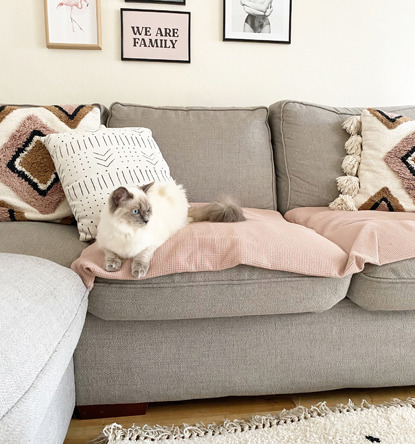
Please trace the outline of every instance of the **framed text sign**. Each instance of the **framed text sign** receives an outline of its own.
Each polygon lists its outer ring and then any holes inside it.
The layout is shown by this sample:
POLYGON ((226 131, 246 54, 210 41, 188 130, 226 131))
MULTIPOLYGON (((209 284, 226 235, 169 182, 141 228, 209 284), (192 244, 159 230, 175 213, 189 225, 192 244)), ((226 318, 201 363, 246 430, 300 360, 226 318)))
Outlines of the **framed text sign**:
POLYGON ((190 63, 190 12, 169 11, 157 10, 125 9, 121 9, 121 60, 160 61, 190 63))

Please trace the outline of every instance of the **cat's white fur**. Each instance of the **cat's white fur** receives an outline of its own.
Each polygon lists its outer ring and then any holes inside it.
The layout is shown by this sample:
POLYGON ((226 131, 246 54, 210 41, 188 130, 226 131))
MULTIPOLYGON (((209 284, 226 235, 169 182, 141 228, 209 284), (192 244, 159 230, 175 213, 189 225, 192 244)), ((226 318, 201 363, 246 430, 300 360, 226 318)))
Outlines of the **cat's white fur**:
POLYGON ((143 198, 150 200, 152 210, 152 214, 147 225, 139 227, 126 223, 121 217, 117 217, 117 212, 111 214, 108 203, 103 209, 98 227, 97 244, 102 249, 112 251, 122 258, 133 258, 148 247, 158 248, 176 232, 187 224, 188 204, 185 189, 173 181, 165 184, 155 182, 146 193, 139 187, 126 187, 136 200, 143 198))
POLYGON ((131 269, 132 275, 136 277, 144 277, 148 271, 152 257, 155 251, 175 233, 186 225, 188 221, 237 222, 245 220, 242 209, 227 198, 220 202, 189 208, 185 190, 174 182, 163 184, 157 182, 138 187, 120 187, 111 194, 108 202, 103 209, 98 227, 97 244, 105 252, 105 261, 104 268, 108 271, 116 271, 120 269, 125 258, 132 258, 131 269))

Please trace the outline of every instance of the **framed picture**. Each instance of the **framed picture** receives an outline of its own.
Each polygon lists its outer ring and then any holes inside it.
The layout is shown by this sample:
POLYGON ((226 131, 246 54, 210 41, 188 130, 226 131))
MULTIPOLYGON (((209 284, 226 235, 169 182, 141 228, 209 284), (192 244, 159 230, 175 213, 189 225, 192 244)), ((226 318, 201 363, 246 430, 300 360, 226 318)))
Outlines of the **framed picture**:
POLYGON ((223 40, 280 43, 291 43, 291 7, 292 0, 224 0, 224 33, 223 40))
POLYGON ((157 61, 190 63, 190 12, 131 9, 121 9, 121 60, 157 61))
POLYGON ((138 3, 153 3, 170 4, 186 5, 186 0, 125 0, 125 2, 138 3))
POLYGON ((47 48, 72 49, 102 49, 101 38, 101 15, 100 0, 44 0, 45 17, 47 44, 47 48))

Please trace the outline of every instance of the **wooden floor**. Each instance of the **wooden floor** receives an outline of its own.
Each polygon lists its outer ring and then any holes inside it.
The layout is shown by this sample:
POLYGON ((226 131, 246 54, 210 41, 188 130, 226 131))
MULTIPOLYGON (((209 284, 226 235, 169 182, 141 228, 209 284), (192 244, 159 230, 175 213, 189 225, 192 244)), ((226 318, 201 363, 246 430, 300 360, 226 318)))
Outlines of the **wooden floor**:
POLYGON ((226 398, 165 403, 156 403, 150 404, 146 415, 141 416, 110 418, 91 420, 72 420, 64 444, 83 444, 87 441, 99 435, 105 425, 116 422, 127 428, 134 423, 138 425, 151 424, 170 425, 174 424, 179 425, 186 423, 192 425, 198 422, 202 422, 206 424, 214 422, 219 423, 226 419, 236 419, 249 418, 253 415, 264 415, 268 413, 275 413, 285 409, 290 409, 300 405, 309 407, 325 400, 329 406, 334 406, 340 403, 346 403, 351 399, 355 404, 360 403, 364 399, 373 404, 379 404, 389 401, 394 398, 405 399, 409 397, 415 397, 415 386, 408 387, 371 389, 354 389, 294 395, 226 398))

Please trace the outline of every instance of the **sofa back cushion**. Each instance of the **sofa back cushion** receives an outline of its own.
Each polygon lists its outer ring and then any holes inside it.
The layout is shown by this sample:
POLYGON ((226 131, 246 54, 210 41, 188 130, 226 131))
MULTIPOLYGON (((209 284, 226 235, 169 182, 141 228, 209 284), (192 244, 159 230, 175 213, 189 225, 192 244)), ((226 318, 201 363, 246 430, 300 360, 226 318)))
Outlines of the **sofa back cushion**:
POLYGON ((190 202, 205 202, 214 200, 224 193, 233 196, 242 206, 266 209, 276 209, 275 177, 267 107, 245 108, 202 108, 154 107, 115 103, 111 107, 107 126, 115 128, 140 126, 150 128, 157 143, 170 168, 171 176, 186 188, 190 202))
MULTIPOLYGON (((350 135, 342 127, 342 123, 352 115, 360 115, 362 108, 337 108, 293 101, 282 101, 271 105, 269 121, 272 133, 272 141, 276 163, 278 198, 278 208, 283 214, 290 209, 307 206, 326 206, 339 195, 336 184, 336 178, 343 175, 341 166, 342 160, 345 155, 344 145, 350 135)), ((400 107, 382 107, 382 109, 415 118, 415 106, 402 106, 400 107)))

